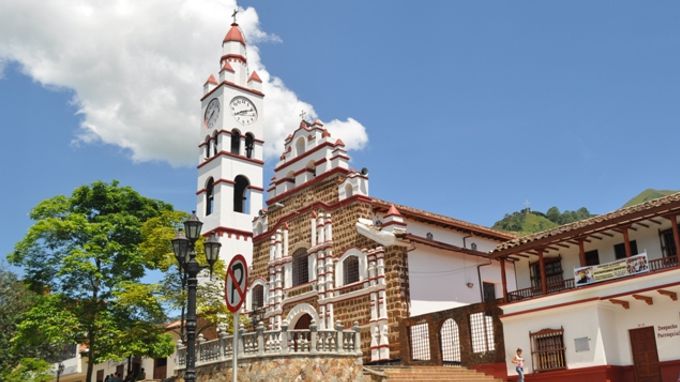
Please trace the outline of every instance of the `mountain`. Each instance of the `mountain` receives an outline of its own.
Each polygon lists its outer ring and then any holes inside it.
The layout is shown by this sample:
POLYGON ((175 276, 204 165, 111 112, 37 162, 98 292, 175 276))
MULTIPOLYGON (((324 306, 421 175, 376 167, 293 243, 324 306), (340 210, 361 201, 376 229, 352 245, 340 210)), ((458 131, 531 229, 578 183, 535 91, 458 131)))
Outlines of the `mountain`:
POLYGON ((538 232, 565 224, 595 216, 585 208, 581 208, 577 210, 573 211, 566 210, 562 212, 556 207, 552 207, 544 213, 537 211, 533 211, 529 209, 525 209, 508 214, 494 224, 491 228, 516 233, 522 235, 538 232))
POLYGON ((625 203, 623 207, 627 207, 635 205, 654 199, 674 193, 680 192, 676 190, 660 190, 649 188, 643 191, 631 199, 626 203, 625 203))

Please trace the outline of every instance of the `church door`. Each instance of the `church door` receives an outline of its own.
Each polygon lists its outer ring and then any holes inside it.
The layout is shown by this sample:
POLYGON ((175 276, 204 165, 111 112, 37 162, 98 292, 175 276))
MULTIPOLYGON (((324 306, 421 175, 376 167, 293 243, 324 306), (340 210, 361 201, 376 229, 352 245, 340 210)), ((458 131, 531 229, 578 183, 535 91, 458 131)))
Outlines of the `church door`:
POLYGON ((309 314, 305 314, 300 317, 294 325, 294 329, 291 333, 293 337, 293 348, 294 352, 303 351, 308 349, 309 345, 309 341, 311 341, 311 335, 309 331, 309 328, 311 324, 312 318, 309 314))

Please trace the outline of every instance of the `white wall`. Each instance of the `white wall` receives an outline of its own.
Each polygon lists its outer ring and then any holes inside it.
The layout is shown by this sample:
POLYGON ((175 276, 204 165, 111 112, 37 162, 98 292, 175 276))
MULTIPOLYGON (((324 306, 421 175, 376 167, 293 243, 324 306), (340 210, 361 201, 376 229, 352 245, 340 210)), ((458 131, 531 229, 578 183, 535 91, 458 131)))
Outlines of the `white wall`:
MULTIPOLYGON (((410 312, 411 316, 448 309, 482 301, 477 266, 483 264, 488 264, 488 260, 478 256, 459 254, 434 248, 426 245, 419 244, 408 255, 410 299, 411 303, 410 312), (473 287, 468 287, 466 283, 471 283, 473 287)), ((491 265, 482 266, 480 270, 483 281, 496 283, 496 297, 502 297, 502 289, 499 263, 494 261, 491 265)), ((514 276, 510 263, 506 268, 506 275, 510 291, 515 288, 514 281, 514 276)))

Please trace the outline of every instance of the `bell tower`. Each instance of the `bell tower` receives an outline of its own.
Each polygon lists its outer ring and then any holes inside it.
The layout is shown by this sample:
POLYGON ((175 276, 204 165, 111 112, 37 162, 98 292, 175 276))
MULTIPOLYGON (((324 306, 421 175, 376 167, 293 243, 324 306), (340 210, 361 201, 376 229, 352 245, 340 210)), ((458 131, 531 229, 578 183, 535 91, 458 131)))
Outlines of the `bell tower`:
POLYGON ((216 234, 221 244, 220 258, 227 263, 235 254, 242 254, 250 264, 252 260, 252 232, 253 220, 263 205, 263 129, 262 124, 263 104, 262 81, 255 71, 249 71, 246 52, 246 40, 237 22, 235 11, 234 20, 222 43, 222 54, 220 58, 218 75, 211 74, 204 85, 201 101, 201 134, 199 147, 196 215, 204 222, 203 231, 205 235, 216 234))

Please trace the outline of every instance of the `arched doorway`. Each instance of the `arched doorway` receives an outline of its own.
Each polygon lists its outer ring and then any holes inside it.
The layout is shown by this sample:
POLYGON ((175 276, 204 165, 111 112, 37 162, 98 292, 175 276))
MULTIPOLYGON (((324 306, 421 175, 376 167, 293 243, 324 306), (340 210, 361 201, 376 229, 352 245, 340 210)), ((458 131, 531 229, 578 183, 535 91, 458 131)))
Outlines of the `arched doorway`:
POLYGON ((460 364, 461 360, 461 355, 459 334, 458 325, 453 319, 450 318, 445 320, 440 330, 441 350, 443 364, 460 364))
POLYGON ((297 321, 294 326, 295 331, 296 330, 307 330, 309 329, 311 324, 312 318, 309 314, 303 314, 297 321))

